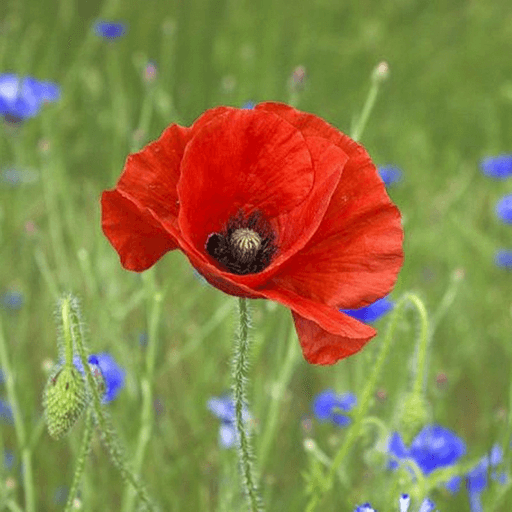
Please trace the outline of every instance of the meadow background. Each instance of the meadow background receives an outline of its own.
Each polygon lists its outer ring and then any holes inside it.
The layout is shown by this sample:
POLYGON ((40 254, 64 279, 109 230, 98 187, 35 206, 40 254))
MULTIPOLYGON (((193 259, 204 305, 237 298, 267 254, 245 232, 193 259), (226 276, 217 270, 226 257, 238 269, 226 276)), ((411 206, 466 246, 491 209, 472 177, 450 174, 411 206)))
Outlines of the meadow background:
MULTIPOLYGON (((0 122, 0 315, 24 425, 31 444, 38 511, 61 510, 74 469, 83 420, 61 442, 50 439, 43 421, 42 393, 52 361, 57 360, 56 299, 65 291, 80 297, 91 352, 110 352, 126 371, 126 384, 116 400, 106 406, 131 459, 138 443, 149 345, 155 347, 155 365, 150 384, 150 430, 142 467, 145 483, 164 511, 243 510, 237 493, 236 452, 218 447, 219 420, 206 408, 207 400, 229 390, 235 299, 199 281, 183 254, 171 252, 143 276, 122 270, 116 253, 100 231, 100 192, 115 185, 128 153, 157 138, 171 121, 188 125, 207 108, 222 104, 240 107, 249 101, 291 101, 290 78, 298 65, 307 70, 303 88, 292 99, 300 109, 318 114, 348 134, 369 90, 371 70, 383 59, 391 70, 361 140, 377 165, 394 164, 403 171, 403 180, 388 190, 404 216, 405 262, 391 299, 411 290, 422 298, 432 315, 456 276, 460 280, 453 301, 437 326, 430 346, 427 386, 433 421, 455 431, 467 444, 466 460, 477 460, 505 437, 510 411, 512 307, 512 273, 493 264, 495 249, 512 246, 512 229, 497 220, 493 205, 512 188, 512 181, 495 181, 480 173, 480 160, 512 150, 512 8, 507 0, 420 2, 414 0, 342 2, 330 0, 307 1, 149 0, 143 2, 6 0, 0 4, 0 73, 12 72, 54 82, 62 88, 60 100, 46 105, 38 115, 22 123, 0 122), (126 35, 111 42, 100 37, 91 29, 96 19, 121 20, 127 24, 126 35)), ((251 376, 250 403, 265 500, 270 511, 301 511, 306 504, 304 472, 309 462, 302 442, 309 436, 331 457, 345 432, 334 424, 320 424, 311 413, 312 398, 326 388, 358 394, 372 368, 386 325, 385 317, 376 324, 381 334, 360 353, 331 367, 312 367, 302 359, 288 310, 275 304, 253 301, 254 349, 251 376)), ((411 312, 402 319, 370 412, 392 427, 401 395, 408 387, 417 325, 411 312)), ((393 474, 364 456, 371 444, 368 440, 350 452, 347 485, 338 483, 321 510, 348 511, 369 499, 380 510, 395 510, 378 496, 393 474)), ((96 436, 80 492, 84 510, 120 510, 123 494, 121 479, 96 436)), ((13 425, 0 419, 0 443, 15 456, 9 468, 0 465, 0 491, 23 506, 20 453, 13 425)), ((431 496, 440 511, 469 511, 466 492, 452 496, 442 488, 431 496)), ((510 511, 511 488, 494 510, 510 511)), ((0 383, 0 398, 6 399, 6 387, 0 383)))

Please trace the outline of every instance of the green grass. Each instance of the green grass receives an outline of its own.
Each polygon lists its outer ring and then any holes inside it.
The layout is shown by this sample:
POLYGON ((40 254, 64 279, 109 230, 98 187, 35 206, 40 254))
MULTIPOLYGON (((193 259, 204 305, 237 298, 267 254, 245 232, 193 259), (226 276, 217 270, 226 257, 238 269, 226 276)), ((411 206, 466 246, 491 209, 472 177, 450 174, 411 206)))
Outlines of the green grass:
MULTIPOLYGON (((405 263, 392 298, 411 291, 421 296, 430 315, 435 312, 457 268, 465 271, 458 292, 432 338, 427 375, 427 394, 434 421, 455 431, 469 446, 465 461, 476 461, 505 436, 510 397, 512 274, 493 266, 495 248, 512 246, 512 230, 496 220, 494 202, 511 191, 512 183, 489 180, 477 169, 481 157, 512 151, 512 37, 509 2, 418 2, 250 1, 211 0, 124 2, 12 2, 0 5, 0 72, 14 72, 61 84, 61 101, 45 106, 42 113, 18 127, 0 124, 0 168, 33 169, 40 179, 14 188, 0 181, 0 293, 17 288, 26 300, 20 311, 0 310, 20 411, 32 450, 36 511, 62 510, 53 500, 58 486, 70 486, 85 420, 62 441, 53 441, 42 427, 42 393, 47 377, 43 363, 57 358, 56 301, 62 291, 80 296, 90 351, 112 353, 127 372, 126 388, 107 408, 131 461, 134 457, 141 424, 141 384, 146 374, 146 350, 138 344, 139 333, 149 331, 156 289, 163 293, 162 309, 151 336, 156 346, 153 394, 159 401, 141 470, 149 491, 164 511, 244 510, 237 489, 236 451, 224 451, 217 445, 218 422, 205 407, 207 399, 228 390, 236 300, 198 281, 184 255, 175 252, 165 256, 147 276, 126 272, 100 229, 99 195, 115 184, 128 153, 157 138, 171 121, 188 125, 207 108, 222 104, 241 106, 245 101, 290 100, 289 78, 296 65, 306 66, 308 82, 298 98, 298 108, 317 114, 347 133, 366 99, 373 67, 383 59, 390 63, 390 79, 383 85, 362 141, 377 165, 392 163, 403 169, 404 181, 389 191, 405 218, 405 263), (124 38, 108 44, 91 33, 91 23, 99 16, 127 21, 130 29, 124 38), (143 82, 142 72, 147 60, 155 61, 159 75, 152 85, 143 82), (448 375, 445 388, 435 385, 439 372, 448 375)), ((331 367, 312 367, 302 359, 288 310, 273 304, 253 300, 254 347, 249 396, 255 423, 255 452, 266 443, 261 482, 268 511, 304 511, 308 503, 304 476, 311 464, 302 442, 310 436, 331 459, 343 442, 346 431, 312 420, 312 430, 305 432, 300 421, 310 414, 314 395, 327 387, 361 393, 384 338, 386 319, 377 324, 380 334, 364 351, 331 367), (287 356, 290 367, 273 425, 265 436, 274 385, 281 378, 287 356), (288 357, 290 342, 297 348, 288 357)), ((373 461, 371 448, 374 438, 370 435, 352 447, 345 467, 346 476, 322 502, 321 511, 348 511, 369 499, 380 510, 395 510, 384 493, 397 479, 373 461)), ((393 428, 398 404, 409 385, 417 322, 409 310, 400 320, 391 352, 377 385, 388 393, 385 401, 375 401, 369 412, 393 428)), ((125 490, 96 433, 80 491, 84 510, 118 510, 125 490)), ((0 504, 8 476, 17 483, 10 495, 24 510, 21 452, 13 426, 0 422, 0 444, 16 452, 13 470, 0 469, 0 504)), ((440 511, 470 510, 465 491, 453 498, 441 488, 431 494, 440 511)), ((493 485, 483 499, 493 503, 504 487, 493 485)), ((492 510, 505 511, 512 495, 509 489, 503 500, 492 510)), ((6 387, 0 386, 0 398, 6 398, 6 387)), ((398 485, 396 492, 413 492, 398 485)))

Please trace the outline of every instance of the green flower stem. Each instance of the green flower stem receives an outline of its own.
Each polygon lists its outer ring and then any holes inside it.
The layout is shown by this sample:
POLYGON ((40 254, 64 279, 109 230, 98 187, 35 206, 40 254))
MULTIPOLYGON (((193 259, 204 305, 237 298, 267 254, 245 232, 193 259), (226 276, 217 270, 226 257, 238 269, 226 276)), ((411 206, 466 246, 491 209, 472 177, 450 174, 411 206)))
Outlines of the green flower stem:
POLYGON ((69 493, 67 502, 65 507, 64 512, 69 512, 73 509, 73 504, 84 469, 87 456, 91 447, 93 428, 93 416, 92 409, 88 407, 80 453, 77 462, 72 484, 69 493))
POLYGON ((3 332, 3 324, 0 316, 0 366, 3 370, 8 401, 11 405, 17 442, 21 449, 21 455, 23 471, 23 482, 25 502, 25 512, 35 512, 36 506, 32 467, 32 453, 29 444, 27 444, 27 437, 24 423, 21 415, 15 387, 13 374, 8 357, 7 346, 3 332))
POLYGON ((382 344, 380 352, 361 396, 360 404, 355 410, 353 416, 353 421, 346 433, 344 441, 334 459, 328 474, 321 488, 317 487, 315 492, 311 496, 307 509, 308 512, 312 512, 320 502, 323 495, 332 489, 334 478, 340 466, 346 458, 350 450, 361 433, 363 421, 368 410, 371 404, 372 398, 376 390, 377 380, 379 377, 391 348, 399 318, 406 303, 411 302, 416 306, 422 301, 415 295, 407 292, 398 302, 390 318, 387 331, 382 344))
POLYGON ((356 141, 359 141, 365 128, 376 101, 377 95, 381 84, 387 77, 388 71, 386 63, 380 63, 373 71, 371 79, 371 87, 360 115, 355 125, 351 131, 351 138, 356 141))
POLYGON ((235 406, 235 420, 239 443, 238 452, 242 476, 242 480, 243 490, 248 502, 248 509, 252 512, 258 512, 263 510, 262 501, 257 488, 254 466, 254 457, 250 441, 250 437, 246 425, 244 424, 242 411, 246 403, 246 388, 249 358, 249 342, 248 335, 250 319, 250 315, 248 310, 247 299, 243 298, 239 298, 239 331, 235 343, 235 349, 232 364, 233 391, 235 406))
POLYGON ((79 354, 86 378, 89 389, 92 395, 92 406, 98 426, 101 432, 103 440, 109 452, 112 461, 119 470, 124 481, 130 483, 136 490, 139 497, 149 510, 156 510, 144 487, 139 480, 127 466, 124 455, 118 441, 113 427, 109 419, 105 414, 102 407, 99 393, 87 359, 87 354, 84 347, 84 341, 83 329, 77 304, 75 299, 69 294, 63 300, 69 304, 69 315, 70 331, 76 351, 79 354))
POLYGON ((44 253, 39 246, 34 250, 34 257, 38 268, 54 300, 58 300, 60 294, 58 285, 51 272, 46 258, 44 253))
MULTIPOLYGON (((143 274, 143 278, 147 294, 148 299, 151 299, 151 305, 149 313, 148 343, 146 351, 146 362, 145 374, 141 381, 142 399, 142 403, 140 427, 136 451, 134 461, 134 471, 136 475, 141 473, 144 458, 151 435, 154 422, 153 395, 153 382, 158 340, 157 330, 160 323, 163 299, 163 294, 155 289, 154 274, 154 270, 150 270, 143 274)), ((136 494, 132 488, 128 488, 124 494, 122 512, 130 512, 133 510, 136 494)))
POLYGON ((279 365, 279 379, 273 383, 272 389, 271 400, 267 416, 267 420, 262 435, 262 439, 259 452, 259 466, 263 469, 266 463, 274 436, 276 431, 279 414, 279 410, 284 393, 288 384, 291 379, 298 355, 298 345, 294 328, 291 326, 288 338, 288 349, 283 363, 279 365))
POLYGON ((416 295, 410 294, 409 297, 409 301, 415 306, 420 318, 420 331, 419 340, 417 346, 417 359, 414 368, 416 372, 412 393, 418 396, 423 395, 426 383, 426 376, 428 352, 429 340, 427 311, 423 303, 416 295))

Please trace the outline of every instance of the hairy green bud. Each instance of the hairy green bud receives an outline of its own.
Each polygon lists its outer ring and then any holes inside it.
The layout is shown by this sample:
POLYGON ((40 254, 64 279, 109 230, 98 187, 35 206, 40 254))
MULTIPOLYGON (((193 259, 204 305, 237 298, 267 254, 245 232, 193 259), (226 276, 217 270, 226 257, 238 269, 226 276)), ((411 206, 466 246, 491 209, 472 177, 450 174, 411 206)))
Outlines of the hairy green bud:
POLYGON ((88 395, 86 388, 85 380, 81 373, 73 366, 65 366, 58 369, 56 373, 49 378, 46 385, 44 393, 44 405, 49 434, 55 439, 59 439, 65 435, 72 427, 80 417, 86 408, 88 403, 88 395))
POLYGON ((401 403, 399 418, 399 429, 402 434, 402 438, 407 445, 411 443, 413 439, 424 426, 429 422, 430 416, 430 408, 423 395, 413 392, 409 392, 404 398, 401 403))

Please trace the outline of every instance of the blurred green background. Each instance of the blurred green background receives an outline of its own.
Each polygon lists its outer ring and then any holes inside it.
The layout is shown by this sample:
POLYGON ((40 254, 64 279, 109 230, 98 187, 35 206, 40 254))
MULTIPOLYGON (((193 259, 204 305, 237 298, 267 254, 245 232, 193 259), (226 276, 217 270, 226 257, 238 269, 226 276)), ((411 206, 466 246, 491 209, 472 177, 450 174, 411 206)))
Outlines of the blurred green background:
MULTIPOLYGON (((139 345, 139 335, 147 331, 154 285, 166 293, 157 332, 158 354, 154 385, 156 422, 144 463, 144 478, 164 510, 222 510, 222 501, 237 509, 237 496, 228 497, 236 486, 235 453, 217 446, 218 421, 205 409, 208 398, 229 390, 229 361, 233 327, 230 305, 235 300, 199 283, 182 254, 166 255, 148 279, 124 271, 100 229, 99 195, 115 185, 128 153, 157 138, 171 121, 188 125, 207 108, 222 104, 241 107, 246 101, 290 101, 290 78, 297 65, 306 68, 305 85, 296 98, 297 108, 317 114, 347 133, 365 101, 373 68, 382 60, 389 62, 390 78, 383 86, 362 141, 377 165, 392 164, 402 168, 404 180, 388 192, 404 214, 406 259, 393 298, 405 291, 417 292, 434 312, 457 269, 464 274, 458 293, 432 339, 427 390, 434 421, 452 429, 467 442, 470 457, 479 458, 505 433, 509 399, 512 319, 512 274, 493 265, 494 249, 512 246, 512 230, 495 219, 494 204, 512 185, 484 177, 478 169, 481 158, 512 151, 512 7, 509 1, 399 1, 387 2, 183 0, 22 2, 13 0, 0 5, 0 70, 57 82, 63 92, 60 100, 20 126, 0 125, 0 168, 34 169, 39 180, 15 187, 0 182, 0 292, 19 290, 25 301, 20 311, 0 310, 24 420, 34 440, 34 468, 39 510, 60 510, 54 494, 60 485, 69 485, 80 440, 80 427, 61 443, 51 440, 41 426, 41 394, 46 378, 43 362, 57 357, 54 311, 57 292, 70 291, 81 297, 92 352, 110 351, 127 370, 127 387, 109 409, 131 456, 138 434, 141 397, 139 379, 144 367, 145 348, 139 345), (108 43, 90 28, 97 18, 127 22, 126 36, 108 43), (158 69, 155 81, 144 81, 144 68, 151 60, 158 69), (435 385, 440 372, 448 376, 446 385, 435 385)), ((314 437, 326 453, 333 454, 344 433, 335 427, 316 423, 305 432, 301 420, 310 416, 311 398, 323 388, 360 391, 379 347, 380 336, 359 354, 330 368, 308 366, 298 352, 271 438, 271 452, 262 468, 262 483, 269 510, 303 510, 306 502, 302 472, 308 466, 302 444, 305 435, 314 437)), ((273 387, 286 354, 291 318, 283 307, 254 302, 255 354, 252 373, 251 409, 258 425, 264 425, 273 387)), ((412 315, 404 319, 380 385, 388 398, 376 402, 371 412, 391 425, 401 393, 407 389, 416 326, 412 315)), ((348 510, 369 499, 386 510, 375 490, 385 488, 389 473, 367 463, 361 445, 352 453, 349 484, 335 491, 323 510, 348 510)), ((122 483, 97 440, 87 466, 82 493, 85 510, 118 510, 122 483)), ((434 498, 440 510, 469 510, 465 493, 452 497, 441 490, 434 498)), ((4 446, 17 450, 13 427, 0 422, 4 446)), ((14 468, 18 484, 15 493, 22 499, 21 478, 14 468)))

